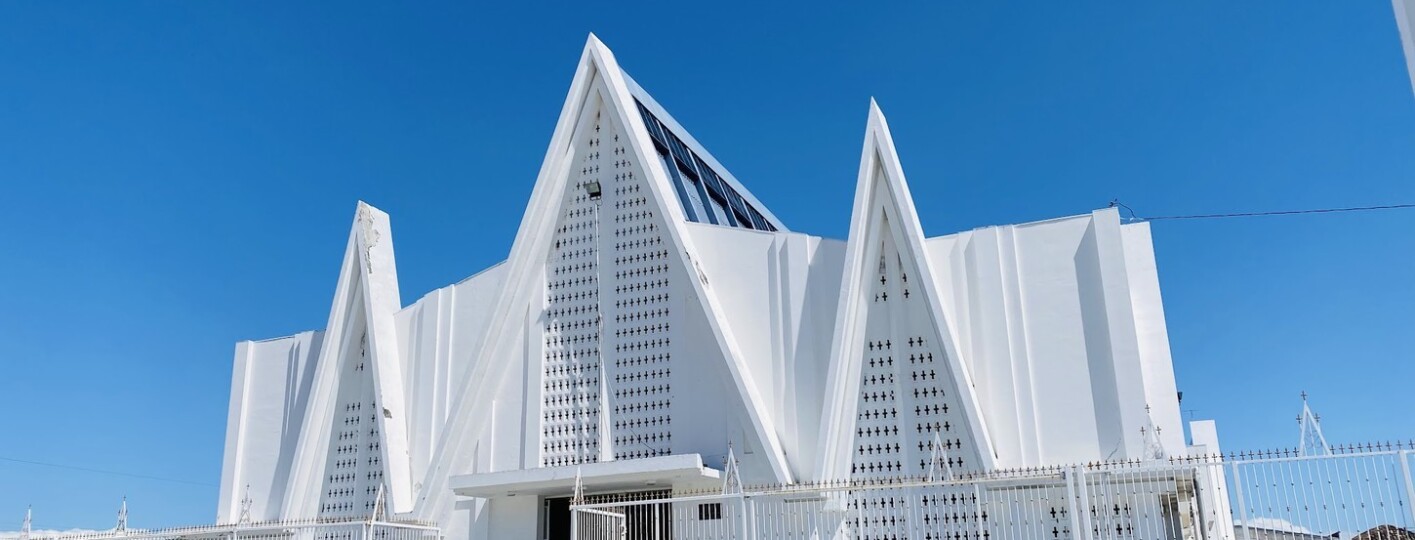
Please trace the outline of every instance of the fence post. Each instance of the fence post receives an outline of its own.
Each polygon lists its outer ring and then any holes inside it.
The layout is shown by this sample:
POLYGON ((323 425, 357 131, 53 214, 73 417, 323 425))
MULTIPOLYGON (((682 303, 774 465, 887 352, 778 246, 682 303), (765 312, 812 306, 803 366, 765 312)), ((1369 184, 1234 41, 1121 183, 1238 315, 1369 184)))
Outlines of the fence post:
POLYGON ((571 536, 572 540, 580 540, 580 530, 578 523, 580 511, 572 507, 571 512, 571 536))
POLYGON ((987 508, 985 496, 981 488, 981 482, 975 481, 972 483, 976 505, 974 515, 974 521, 978 526, 977 536, 974 538, 982 538, 990 525, 981 518, 986 512, 987 508))
POLYGON ((1406 508, 1409 513, 1413 523, 1415 523, 1415 482, 1412 482, 1412 476, 1410 466, 1411 451, 1407 450, 1400 450, 1398 454, 1405 487, 1406 497, 1406 508))
POLYGON ((1075 537, 1079 539, 1091 538, 1092 526, 1091 527, 1090 504, 1088 489, 1086 483, 1086 475, 1084 471, 1085 465, 1077 465, 1073 467, 1076 475, 1077 492, 1080 502, 1080 524, 1082 528, 1079 536, 1075 537))
POLYGON ((1078 540, 1085 539, 1078 502, 1079 492, 1076 485, 1078 480, 1079 468, 1073 466, 1071 469, 1064 472, 1066 483, 1065 488, 1067 500, 1069 504, 1070 520, 1070 524, 1072 531, 1072 540, 1078 540))
POLYGON ((664 540, 662 537, 662 531, 660 519, 661 519, 660 513, 662 505, 660 502, 652 504, 653 515, 652 522, 653 532, 652 536, 654 540, 664 540))
POLYGON ((747 510, 747 521, 746 523, 748 532, 747 539, 752 539, 756 538, 755 500, 756 499, 743 495, 747 510))
POLYGON ((1239 462, 1231 463, 1234 486, 1233 494, 1237 500, 1240 523, 1242 524, 1242 535, 1241 540, 1250 540, 1249 523, 1246 511, 1246 503, 1243 492, 1243 484, 1239 470, 1239 462))
POLYGON ((751 537, 749 527, 749 522, 747 508, 747 499, 744 494, 738 493, 739 505, 739 510, 737 513, 741 522, 740 527, 743 539, 750 539, 751 537))

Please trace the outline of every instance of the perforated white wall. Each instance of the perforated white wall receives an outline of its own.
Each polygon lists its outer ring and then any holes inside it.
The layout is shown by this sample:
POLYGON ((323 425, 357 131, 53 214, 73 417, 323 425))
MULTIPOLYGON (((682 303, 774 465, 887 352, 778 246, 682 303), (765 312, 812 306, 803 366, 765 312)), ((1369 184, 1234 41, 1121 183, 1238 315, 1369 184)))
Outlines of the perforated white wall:
MULTIPOLYGON (((978 470, 978 443, 968 434, 958 398, 957 386, 950 375, 946 357, 919 282, 920 268, 914 257, 898 248, 890 218, 878 209, 878 235, 870 240, 875 266, 865 297, 864 345, 860 349, 861 369, 851 474, 855 479, 921 477, 933 471, 938 476, 978 470)), ((971 515, 977 500, 944 492, 874 490, 853 503, 861 512, 856 524, 863 538, 889 538, 909 534, 911 516, 918 520, 941 512, 945 515, 971 515), (887 510, 899 508, 897 516, 887 510), (902 511, 917 506, 920 511, 902 511)))
POLYGON ((375 398, 366 331, 359 329, 360 341, 348 348, 340 366, 338 388, 319 510, 320 516, 367 516, 373 509, 384 474, 377 416, 378 407, 375 398))
POLYGON ((620 123, 597 110, 567 186, 566 202, 546 270, 545 337, 543 394, 542 465, 556 466, 599 461, 604 457, 630 459, 671 454, 671 369, 669 251, 665 243, 662 211, 653 201, 642 168, 632 159, 620 123), (591 199, 585 186, 592 182, 600 183, 600 199, 591 199), (602 450, 601 430, 607 427, 609 449, 602 450))
POLYGON ((566 194, 560 222, 555 231, 554 244, 545 271, 546 278, 543 337, 543 407, 541 452, 543 466, 559 466, 600 461, 601 373, 601 317, 599 279, 599 203, 592 200, 585 188, 586 183, 599 180, 601 166, 599 113, 595 111, 594 134, 579 149, 566 194))
POLYGON ((955 472, 976 470, 978 446, 967 433, 954 382, 945 363, 949 361, 943 352, 927 306, 918 286, 917 265, 897 248, 892 234, 883 234, 876 241, 879 246, 878 266, 868 292, 864 347, 858 352, 862 357, 855 451, 851 475, 857 478, 873 478, 923 475, 928 472, 930 460, 936 455, 943 457, 949 469, 955 472), (942 451, 935 454, 935 440, 942 451))
POLYGON ((653 205, 642 169, 629 158, 618 122, 610 122, 612 143, 613 237, 605 239, 612 242, 614 303, 610 310, 614 329, 610 387, 613 418, 611 433, 615 459, 629 459, 671 454, 672 386, 670 323, 669 252, 665 243, 662 210, 653 205))

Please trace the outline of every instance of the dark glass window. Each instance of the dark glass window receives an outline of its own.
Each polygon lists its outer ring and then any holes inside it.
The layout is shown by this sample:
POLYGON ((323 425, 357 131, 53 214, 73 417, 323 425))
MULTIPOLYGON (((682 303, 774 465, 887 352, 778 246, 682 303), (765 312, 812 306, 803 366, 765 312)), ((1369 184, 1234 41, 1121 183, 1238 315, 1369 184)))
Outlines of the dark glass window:
POLYGON ((719 224, 720 220, 712 206, 720 207, 728 225, 767 231, 777 230, 758 210, 749 204, 710 167, 647 109, 642 102, 634 101, 674 185, 675 190, 689 220, 701 223, 704 216, 712 224, 719 224), (694 190, 700 197, 702 208, 697 210, 688 195, 688 190, 694 190))
POLYGON ((753 207, 748 208, 751 220, 757 229, 765 231, 772 230, 762 214, 753 207))
POLYGON ((690 199, 687 194, 684 184, 684 180, 679 173, 678 168, 668 156, 663 154, 659 154, 665 169, 671 175, 671 181, 682 206, 689 221, 698 222, 700 221, 690 199))
POLYGON ((704 503, 698 505, 698 520, 718 520, 722 519, 722 503, 704 503))

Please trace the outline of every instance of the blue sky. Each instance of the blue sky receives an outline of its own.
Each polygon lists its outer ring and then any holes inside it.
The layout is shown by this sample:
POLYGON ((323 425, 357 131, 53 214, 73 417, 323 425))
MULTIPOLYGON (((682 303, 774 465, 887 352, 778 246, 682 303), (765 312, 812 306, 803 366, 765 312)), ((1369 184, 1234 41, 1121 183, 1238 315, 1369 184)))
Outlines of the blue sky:
MULTIPOLYGON (((0 530, 19 528, 26 504, 34 504, 36 528, 111 527, 120 497, 129 496, 133 527, 211 521, 219 482, 233 343, 323 326, 356 199, 365 199, 392 215, 404 302, 500 261, 509 248, 587 33, 601 35, 626 69, 792 229, 844 238, 869 97, 875 96, 888 116, 926 231, 930 235, 1087 212, 1117 197, 1144 216, 1415 202, 1415 106, 1389 1, 1044 3, 932 2, 919 6, 608 3, 550 6, 377 3, 292 6, 274 2, 0 3, 0 381, 0 530), (6 460, 43 461, 187 482, 118 476, 6 460)), ((1229 449, 1292 446, 1301 390, 1309 392, 1333 441, 1414 437, 1415 210, 1308 217, 1154 223, 1154 237, 1183 409, 1217 421, 1229 449)))

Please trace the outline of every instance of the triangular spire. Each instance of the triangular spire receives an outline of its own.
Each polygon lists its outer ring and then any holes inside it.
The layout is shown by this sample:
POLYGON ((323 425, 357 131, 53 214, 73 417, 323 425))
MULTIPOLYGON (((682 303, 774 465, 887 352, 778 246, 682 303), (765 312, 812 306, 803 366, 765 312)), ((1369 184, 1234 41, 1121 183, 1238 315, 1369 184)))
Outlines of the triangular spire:
POLYGON ((952 470, 952 464, 945 449, 940 435, 936 432, 930 444, 931 455, 929 462, 929 468, 927 473, 924 478, 929 481, 952 481, 954 477, 952 470))
POLYGON ((32 525, 32 506, 27 508, 19 537, 19 540, 30 540, 30 537, 32 525))
POLYGON ((369 515, 369 521, 373 522, 385 520, 387 511, 386 504, 386 493, 384 485, 380 484, 378 487, 372 510, 369 515))
POLYGON ((665 318, 670 309, 704 321, 712 347, 704 352, 723 361, 710 363, 729 387, 723 414, 745 422, 757 457, 780 482, 790 482, 792 477, 774 427, 732 335, 694 260, 696 253, 686 229, 684 212, 624 77, 609 49, 590 35, 506 265, 507 280, 493 310, 482 347, 473 358, 424 481, 424 499, 416 510, 420 517, 442 516, 451 498, 445 479, 465 470, 465 457, 486 420, 477 407, 512 369, 523 369, 543 398, 535 401, 526 421, 542 424, 528 427, 522 458, 523 467, 554 466, 682 452, 670 437, 670 408, 683 406, 663 391, 682 371, 670 364, 665 318), (632 350, 661 377, 621 399, 609 386, 623 368, 611 359, 632 350), (637 294, 634 306, 616 306, 606 299, 617 290, 637 294), (501 360, 526 346, 531 365, 516 366, 501 360), (635 422, 610 423, 610 414, 637 414, 635 422), (591 183, 598 186, 603 202, 590 198, 591 183), (617 399, 637 400, 615 413, 617 399), (526 332, 543 333, 546 339, 525 339, 526 332), (668 279, 680 280, 671 290, 665 284, 668 279), (558 381, 554 387, 543 384, 553 377, 558 381), (610 347, 610 339, 627 348, 610 347), (539 429, 554 422, 555 430, 539 429), (600 325, 621 325, 618 331, 600 325))
POLYGON ((924 248, 924 237, 886 120, 873 99, 862 154, 836 324, 827 394, 850 398, 829 401, 821 430, 820 479, 838 480, 853 476, 886 477, 913 476, 926 473, 929 455, 926 449, 937 435, 959 469, 976 471, 992 469, 995 458, 972 384, 943 312, 934 272, 924 248))
POLYGON ((244 496, 240 502, 240 514, 237 522, 241 524, 246 524, 250 523, 252 519, 251 514, 251 508, 253 504, 253 500, 250 495, 250 486, 248 483, 245 488, 244 496))
POLYGON ((1142 438, 1145 448, 1142 459, 1149 460, 1154 460, 1163 459, 1167 457, 1160 437, 1162 429, 1154 423, 1152 409, 1148 404, 1145 409, 1145 420, 1146 424, 1140 428, 1142 438))
POLYGON ((726 495, 731 494, 740 494, 742 491, 742 487, 738 465, 738 460, 730 443, 724 461, 722 494, 726 495))
POLYGON ((1297 419, 1299 425, 1300 437, 1298 449, 1299 456, 1320 455, 1331 455, 1331 449, 1324 436, 1320 423, 1320 415, 1314 414, 1309 406, 1307 394, 1304 390, 1301 394, 1302 404, 1302 412, 1297 419))
POLYGON ((361 201, 357 206, 315 372, 281 516, 288 519, 367 514, 377 485, 388 485, 393 512, 411 510, 412 500, 402 364, 399 355, 394 315, 401 307, 388 215, 361 201))
POLYGON ((584 504, 585 500, 584 491, 584 487, 580 467, 576 467, 574 483, 571 501, 571 505, 577 505, 584 504))
POLYGON ((124 496, 122 500, 115 528, 115 535, 123 535, 128 530, 128 511, 126 503, 126 497, 124 496))

